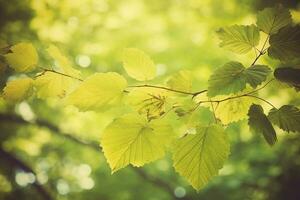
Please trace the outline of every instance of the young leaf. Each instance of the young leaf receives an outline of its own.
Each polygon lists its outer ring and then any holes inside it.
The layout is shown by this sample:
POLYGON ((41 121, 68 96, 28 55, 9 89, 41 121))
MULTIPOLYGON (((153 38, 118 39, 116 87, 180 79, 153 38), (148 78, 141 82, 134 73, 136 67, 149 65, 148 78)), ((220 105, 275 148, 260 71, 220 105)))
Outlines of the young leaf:
POLYGON ((214 176, 218 174, 218 170, 223 166, 229 154, 230 148, 229 142, 225 133, 222 127, 218 125, 211 125, 206 127, 198 127, 196 130, 196 134, 189 134, 177 140, 174 147, 173 153, 173 157, 174 167, 177 172, 188 180, 191 185, 197 190, 199 190, 205 186, 212 178, 214 176))
POLYGON ((81 83, 77 89, 71 93, 69 95, 66 100, 67 104, 73 105, 77 107, 81 110, 84 111, 92 109, 99 109, 104 108, 115 103, 119 101, 127 85, 127 81, 123 77, 117 73, 113 72, 107 73, 96 73, 91 76, 81 83))
POLYGON ((31 71, 35 69, 38 61, 38 55, 34 46, 30 43, 23 43, 23 42, 15 45, 10 48, 12 52, 5 55, 7 62, 11 68, 18 72, 27 72, 31 71))
POLYGON ((274 77, 278 80, 280 81, 288 84, 295 87, 298 91, 300 88, 300 69, 293 68, 289 67, 281 67, 283 68, 279 68, 275 69, 274 73, 274 77))
POLYGON ((277 140, 276 133, 271 123, 265 114, 264 115, 263 108, 259 105, 253 104, 250 108, 248 113, 249 117, 249 119, 248 123, 250 127, 250 129, 253 133, 257 133, 262 134, 269 145, 274 145, 277 140))
POLYGON ((171 77, 167 82, 167 84, 170 88, 181 91, 190 92, 191 92, 192 86, 192 72, 187 70, 182 70, 171 76, 171 77))
POLYGON ((128 48, 124 50, 123 55, 123 66, 130 77, 140 81, 145 81, 150 80, 154 78, 156 74, 156 68, 154 63, 148 55, 147 55, 142 51, 138 49, 132 48, 128 48))
POLYGON ((75 80, 69 77, 63 76, 59 74, 55 73, 48 71, 50 72, 46 72, 40 76, 37 77, 34 83, 35 88, 36 86, 37 92, 37 97, 40 98, 44 99, 54 97, 63 98, 70 90, 72 86, 75 82, 75 80))
POLYGON ((299 57, 300 55, 300 50, 299 52, 300 46, 300 25, 296 25, 298 26, 289 26, 281 29, 277 34, 273 35, 270 36, 270 41, 269 39, 270 46, 268 50, 268 55, 273 58, 278 59, 282 61, 286 61, 294 59, 299 57))
POLYGON ((33 84, 33 80, 30 78, 20 78, 22 79, 18 79, 11 81, 9 81, 3 91, 3 96, 6 101, 14 103, 19 102, 27 98, 28 97, 32 94, 33 84))
POLYGON ((163 90, 161 90, 154 88, 134 88, 126 97, 126 103, 132 107, 137 112, 142 115, 146 115, 150 119, 154 119, 159 117, 166 112, 167 112, 167 105, 166 105, 168 97, 168 92, 163 90))
POLYGON ((172 128, 168 124, 161 121, 154 121, 148 122, 147 119, 142 116, 135 114, 128 114, 124 116, 113 121, 104 131, 102 135, 101 141, 101 145, 103 149, 106 158, 110 166, 112 173, 131 164, 134 166, 139 167, 145 164, 160 158, 164 156, 166 147, 171 141, 170 138, 172 132, 172 128))
POLYGON ((271 109, 268 116, 272 123, 273 123, 278 126, 282 129, 288 132, 300 132, 300 110, 296 107, 292 105, 285 105, 278 109, 274 109, 276 108, 271 109))
POLYGON ((246 82, 253 88, 255 88, 259 85, 266 80, 267 76, 271 73, 271 69, 268 67, 264 65, 255 65, 246 69, 244 72, 246 78, 246 82))
POLYGON ((292 23, 292 19, 289 10, 282 7, 277 7, 275 8, 266 8, 258 13, 257 18, 257 23, 256 23, 260 30, 261 30, 266 33, 271 35, 277 33, 279 29, 280 29, 292 23))
POLYGON ((246 86, 246 80, 244 76, 243 77, 243 72, 245 69, 243 65, 241 63, 237 62, 228 62, 230 63, 226 63, 223 67, 218 68, 211 76, 208 82, 208 96, 212 97, 218 95, 235 93, 243 90, 246 86))
POLYGON ((236 53, 243 54, 248 52, 253 48, 258 45, 260 36, 259 35, 259 29, 254 25, 247 26, 239 25, 233 25, 233 26, 222 28, 217 31, 217 33, 221 41, 220 46, 225 48, 236 53))
POLYGON ((218 119, 220 119, 223 124, 227 124, 248 118, 247 117, 248 110, 252 103, 254 99, 251 99, 251 97, 239 97, 241 98, 236 98, 232 99, 219 103, 219 104, 215 109, 215 114, 218 119))

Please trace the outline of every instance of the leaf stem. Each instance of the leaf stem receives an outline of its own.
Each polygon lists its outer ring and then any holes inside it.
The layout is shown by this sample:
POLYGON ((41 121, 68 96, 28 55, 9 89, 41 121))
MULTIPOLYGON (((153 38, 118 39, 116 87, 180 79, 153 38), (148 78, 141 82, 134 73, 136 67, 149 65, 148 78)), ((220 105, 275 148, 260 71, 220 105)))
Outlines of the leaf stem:
POLYGON ((193 98, 198 95, 202 93, 207 92, 207 90, 206 89, 201 91, 196 92, 192 93, 194 92, 188 92, 179 90, 171 89, 173 88, 169 88, 162 86, 158 86, 145 84, 143 85, 139 85, 127 86, 130 88, 142 88, 144 87, 160 89, 169 91, 182 94, 191 95, 192 97, 193 98))
POLYGON ((42 73, 37 76, 37 77, 42 75, 46 73, 47 72, 55 73, 60 75, 74 79, 82 82, 83 81, 85 80, 69 75, 61 72, 56 71, 52 69, 40 68, 44 71, 42 73))

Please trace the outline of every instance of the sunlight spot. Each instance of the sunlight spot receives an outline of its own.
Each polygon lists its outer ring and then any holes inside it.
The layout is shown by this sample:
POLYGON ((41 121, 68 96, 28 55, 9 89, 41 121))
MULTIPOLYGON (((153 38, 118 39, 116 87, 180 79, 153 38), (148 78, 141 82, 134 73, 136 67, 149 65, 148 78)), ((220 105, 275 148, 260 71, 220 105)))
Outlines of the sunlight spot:
POLYGON ((20 103, 17 108, 17 111, 22 117, 24 119, 27 121, 31 121, 34 120, 35 116, 35 115, 32 110, 29 104, 28 103, 23 101, 23 102, 20 103))
POLYGON ((44 184, 48 182, 48 175, 46 173, 42 172, 43 173, 38 173, 37 176, 37 180, 38 180, 40 184, 44 184))
POLYGON ((160 76, 165 74, 167 70, 166 65, 162 64, 157 64, 157 73, 156 71, 157 76, 160 76))
POLYGON ((174 195, 178 198, 183 198, 186 194, 186 190, 182 187, 176 187, 174 191, 174 195))
POLYGON ((161 160, 156 163, 158 164, 156 164, 158 169, 162 171, 167 171, 168 170, 170 166, 168 162, 169 161, 163 160, 161 160))
POLYGON ((68 194, 70 191, 69 185, 65 180, 59 179, 61 180, 58 180, 56 187, 59 194, 64 195, 68 194))
POLYGON ((86 68, 90 66, 91 62, 90 57, 86 55, 79 55, 76 60, 77 64, 83 68, 86 68))
POLYGON ((21 171, 22 172, 17 172, 15 178, 16 183, 19 185, 24 187, 35 182, 35 178, 34 174, 30 173, 23 172, 21 171))
POLYGON ((84 176, 89 176, 91 172, 92 171, 90 166, 87 164, 82 164, 77 168, 76 172, 77 170, 77 174, 79 177, 84 176))
POLYGON ((84 177, 86 178, 81 178, 83 179, 79 180, 79 184, 82 189, 89 190, 93 188, 95 184, 93 179, 89 177, 84 177))

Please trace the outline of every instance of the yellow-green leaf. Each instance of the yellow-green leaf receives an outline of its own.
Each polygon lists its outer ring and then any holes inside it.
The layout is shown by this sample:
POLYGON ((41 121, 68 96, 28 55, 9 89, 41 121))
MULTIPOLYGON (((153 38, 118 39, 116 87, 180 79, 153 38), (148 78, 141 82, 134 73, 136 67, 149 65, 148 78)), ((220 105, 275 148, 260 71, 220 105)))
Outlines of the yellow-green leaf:
POLYGON ((6 101, 14 103, 19 102, 25 99, 31 95, 32 94, 33 84, 33 80, 30 78, 20 78, 22 79, 18 79, 10 81, 6 84, 6 86, 3 91, 3 96, 6 101))
POLYGON ((77 107, 81 110, 100 109, 114 104, 118 102, 122 96, 127 85, 126 80, 122 76, 117 73, 113 72, 107 73, 96 73, 88 78, 84 81, 67 97, 66 102, 77 107))
POLYGON ((229 142, 225 133, 222 127, 218 125, 210 125, 212 126, 200 127, 196 128, 196 134, 189 134, 184 136, 176 141, 173 152, 173 159, 175 170, 181 175, 186 178, 193 187, 197 190, 199 190, 205 186, 212 178, 214 176, 218 174, 218 170, 223 166, 229 154, 230 148, 229 142))
POLYGON ((12 52, 5 55, 7 62, 11 68, 12 67, 15 71, 20 72, 28 72, 33 70, 36 68, 38 60, 38 55, 34 46, 30 43, 18 43, 10 48, 12 52))
POLYGON ((239 97, 241 98, 236 98, 221 102, 215 109, 216 109, 216 112, 215 113, 217 118, 220 119, 223 124, 227 124, 248 118, 247 117, 248 110, 251 105, 255 99, 250 97, 239 97))
POLYGON ((233 25, 233 26, 221 28, 217 32, 218 35, 221 40, 220 46, 225 48, 236 53, 243 54, 248 52, 256 46, 258 45, 260 37, 259 34, 259 29, 254 25, 247 26, 241 25, 233 25))
POLYGON ((192 72, 187 70, 182 70, 171 76, 171 78, 167 81, 167 85, 171 88, 175 90, 183 91, 187 92, 191 92, 192 86, 192 81, 193 77, 192 76, 192 72))
POLYGON ((73 68, 71 62, 67 59, 69 58, 65 57, 57 47, 53 45, 49 46, 51 47, 48 47, 47 51, 52 58, 57 62, 59 68, 65 73, 72 76, 79 77, 80 71, 76 70, 73 68))
POLYGON ((156 74, 156 68, 154 63, 149 56, 142 51, 138 49, 134 48, 128 48, 124 50, 123 55, 123 66, 130 77, 140 81, 145 81, 150 80, 154 78, 156 74))
POLYGON ((128 114, 124 116, 113 121, 104 131, 101 140, 101 145, 103 149, 106 158, 111 168, 112 172, 114 172, 130 164, 134 166, 139 167, 145 164, 160 158, 164 156, 167 145, 171 142, 172 130, 170 125, 160 120, 159 121, 155 120, 148 122, 146 118, 142 116, 135 114, 128 114))
POLYGON ((37 90, 37 97, 42 99, 54 97, 63 98, 72 87, 72 86, 75 82, 75 80, 69 77, 64 76, 48 71, 42 75, 37 77, 34 84, 37 90))

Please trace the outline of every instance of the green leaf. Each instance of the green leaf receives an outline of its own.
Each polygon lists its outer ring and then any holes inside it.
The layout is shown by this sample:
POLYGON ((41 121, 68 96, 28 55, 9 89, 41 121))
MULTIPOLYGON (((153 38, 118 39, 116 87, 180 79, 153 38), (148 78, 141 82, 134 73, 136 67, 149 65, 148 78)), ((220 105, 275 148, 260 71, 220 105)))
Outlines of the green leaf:
POLYGON ((235 98, 225 101, 219 103, 218 106, 215 106, 215 114, 217 118, 221 120, 222 123, 226 125, 230 123, 239 121, 247 118, 247 116, 248 110, 251 105, 255 99, 253 99, 250 97, 242 96, 244 97, 235 98))
POLYGON ((249 83, 252 88, 255 88, 266 80, 267 76, 271 73, 271 69, 268 67, 264 65, 255 65, 246 69, 244 72, 246 78, 246 82, 249 83))
POLYGON ((130 77, 140 81, 145 81, 150 80, 154 78, 156 74, 156 68, 154 63, 148 55, 147 55, 142 51, 138 49, 132 48, 128 48, 124 50, 123 55, 123 66, 130 77))
POLYGON ((38 61, 38 55, 34 46, 30 43, 26 43, 22 42, 15 45, 10 48, 12 52, 5 55, 7 62, 11 68, 18 72, 27 72, 31 71, 35 69, 38 61))
POLYGON ((171 78, 167 81, 167 85, 171 88, 175 90, 183 91, 187 92, 191 92, 192 88, 192 81, 193 77, 192 76, 192 72, 187 70, 182 70, 171 76, 171 78))
POLYGON ((277 140, 276 133, 271 123, 265 114, 264 115, 263 108, 259 105, 253 104, 250 108, 248 113, 249 117, 249 119, 248 123, 250 127, 250 129, 253 133, 257 133, 262 134, 269 145, 274 145, 277 140))
POLYGON ((230 148, 229 142, 225 133, 222 127, 218 125, 212 125, 205 127, 198 127, 195 134, 189 134, 184 136, 176 141, 174 147, 173 153, 173 157, 174 167, 177 172, 188 180, 191 185, 197 190, 199 190, 205 186, 212 178, 214 176, 218 174, 218 170, 223 166, 229 154, 230 148))
POLYGON ((282 61, 288 61, 299 57, 300 55, 300 50, 299 52, 300 46, 300 25, 295 25, 297 26, 289 26, 281 29, 277 34, 273 35, 270 36, 270 41, 269 39, 270 46, 268 50, 268 55, 273 58, 278 59, 282 61))
POLYGON ((208 96, 212 97, 217 95, 230 94, 239 92, 245 89, 247 82, 251 87, 255 88, 264 81, 265 81, 267 77, 271 71, 267 66, 261 65, 255 65, 248 68, 245 68, 241 63, 237 62, 229 62, 222 67, 217 69, 211 76, 208 82, 208 96))
POLYGON ((115 104, 119 102, 123 94, 124 90, 127 86, 127 82, 122 76, 117 73, 113 72, 107 73, 96 73, 89 77, 84 81, 67 97, 66 102, 77 107, 81 110, 84 111, 92 109, 99 109, 107 107, 115 104))
POLYGON ((298 91, 300 88, 300 69, 293 68, 289 67, 281 67, 283 68, 279 68, 275 69, 274 73, 274 77, 278 80, 280 81, 288 84, 295 87, 298 91))
POLYGON ((296 107, 292 105, 285 105, 278 109, 274 109, 276 108, 271 109, 268 116, 272 123, 273 123, 278 126, 282 129, 288 132, 300 132, 300 110, 296 107))
POLYGON ((33 80, 30 78, 20 78, 22 79, 18 79, 10 81, 7 83, 3 91, 3 96, 6 101, 13 103, 19 102, 25 99, 31 95, 33 91, 33 80))
POLYGON ((222 28, 217 31, 217 33, 221 41, 220 46, 225 48, 236 53, 243 54, 248 52, 253 48, 258 45, 260 36, 259 35, 259 29, 254 25, 247 26, 239 25, 233 25, 233 26, 222 28))
POLYGON ((274 34, 278 32, 279 30, 280 29, 292 23, 292 20, 291 15, 288 9, 282 8, 284 7, 278 6, 280 7, 272 8, 266 8, 258 13, 257 18, 257 23, 256 23, 259 28, 259 29, 268 34, 274 34))
POLYGON ((245 69, 243 65, 241 63, 237 62, 228 62, 230 63, 226 63, 223 67, 218 68, 211 76, 208 82, 208 96, 212 97, 218 95, 235 93, 243 90, 246 86, 246 81, 244 75, 243 77, 243 72, 245 69))
POLYGON ((104 154, 110 166, 112 173, 130 164, 137 167, 143 166, 145 164, 158 159, 164 156, 167 145, 171 142, 172 134, 172 129, 170 125, 160 120, 159 121, 155 120, 148 122, 147 119, 142 116, 135 114, 128 114, 124 116, 113 121, 103 132, 101 139, 101 145, 103 148, 104 154))

